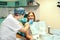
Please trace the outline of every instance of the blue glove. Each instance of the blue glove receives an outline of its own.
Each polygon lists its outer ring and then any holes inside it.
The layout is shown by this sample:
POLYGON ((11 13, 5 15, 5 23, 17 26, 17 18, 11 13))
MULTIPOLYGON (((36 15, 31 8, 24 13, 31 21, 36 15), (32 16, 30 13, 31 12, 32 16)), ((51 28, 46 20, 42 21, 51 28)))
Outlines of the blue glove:
POLYGON ((33 24, 33 20, 29 20, 29 24, 33 24))
POLYGON ((20 22, 25 23, 27 22, 27 18, 23 18, 19 20, 20 22))

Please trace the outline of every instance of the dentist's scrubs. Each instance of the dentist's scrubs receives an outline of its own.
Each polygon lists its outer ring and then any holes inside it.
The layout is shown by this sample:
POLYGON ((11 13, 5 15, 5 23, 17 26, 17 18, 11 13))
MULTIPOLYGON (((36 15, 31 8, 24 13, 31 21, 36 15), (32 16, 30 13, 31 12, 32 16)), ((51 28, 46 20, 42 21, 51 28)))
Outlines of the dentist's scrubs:
POLYGON ((18 31, 19 30, 23 27, 21 26, 20 26, 18 21, 12 16, 12 14, 8 15, 8 17, 2 22, 1 27, 1 32, 0 30, 1 35, 0 36, 1 36, 0 40, 16 40, 16 34, 18 31))

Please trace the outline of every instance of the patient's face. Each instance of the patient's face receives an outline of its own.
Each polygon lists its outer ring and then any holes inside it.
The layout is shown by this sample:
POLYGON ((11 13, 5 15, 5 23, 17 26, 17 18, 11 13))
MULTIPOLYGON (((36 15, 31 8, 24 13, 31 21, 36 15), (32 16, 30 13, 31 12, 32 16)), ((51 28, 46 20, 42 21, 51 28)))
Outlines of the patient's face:
POLYGON ((31 13, 28 15, 28 19, 31 20, 31 19, 34 20, 34 16, 33 13, 31 13))

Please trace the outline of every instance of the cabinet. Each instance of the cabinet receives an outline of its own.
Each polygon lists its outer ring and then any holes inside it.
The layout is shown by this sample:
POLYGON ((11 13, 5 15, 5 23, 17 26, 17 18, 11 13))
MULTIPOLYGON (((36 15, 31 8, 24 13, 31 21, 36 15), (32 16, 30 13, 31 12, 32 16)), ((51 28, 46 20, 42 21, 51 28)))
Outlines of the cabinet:
POLYGON ((40 4, 36 2, 32 1, 29 2, 28 0, 19 0, 17 1, 0 1, 0 8, 12 8, 23 7, 38 7, 40 4))

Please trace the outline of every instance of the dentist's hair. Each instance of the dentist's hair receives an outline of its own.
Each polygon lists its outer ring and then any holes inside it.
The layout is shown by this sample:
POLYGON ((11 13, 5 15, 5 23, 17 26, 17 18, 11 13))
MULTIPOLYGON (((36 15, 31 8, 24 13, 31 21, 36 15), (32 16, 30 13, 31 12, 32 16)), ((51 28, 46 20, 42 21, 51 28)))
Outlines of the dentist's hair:
POLYGON ((14 11, 14 15, 16 16, 21 15, 25 15, 26 13, 24 8, 15 8, 14 11))

